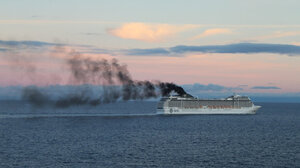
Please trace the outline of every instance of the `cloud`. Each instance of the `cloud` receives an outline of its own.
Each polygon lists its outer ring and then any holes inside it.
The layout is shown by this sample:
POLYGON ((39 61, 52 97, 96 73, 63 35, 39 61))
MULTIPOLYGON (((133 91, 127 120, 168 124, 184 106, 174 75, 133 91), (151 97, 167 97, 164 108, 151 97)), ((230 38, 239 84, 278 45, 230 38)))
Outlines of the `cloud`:
POLYGON ((58 50, 58 49, 62 47, 62 48, 72 50, 72 48, 76 48, 78 50, 83 53, 92 53, 94 52, 99 54, 101 49, 101 54, 109 52, 107 50, 103 49, 96 48, 92 46, 88 45, 65 44, 63 43, 54 43, 39 41, 10 41, 0 40, 0 52, 7 52, 11 51, 26 52, 24 51, 30 52, 34 52, 49 51, 54 52, 58 50), (27 50, 31 50, 32 51, 27 51, 27 50))
POLYGON ((64 45, 62 44, 56 43, 52 43, 37 41, 8 41, 0 40, 0 46, 7 46, 11 47, 22 46, 33 46, 31 47, 35 46, 37 47, 46 46, 51 46, 64 45))
POLYGON ((276 86, 255 86, 250 89, 260 89, 264 90, 273 89, 282 89, 276 86))
POLYGON ((152 42, 157 42, 162 41, 177 34, 178 33, 189 30, 200 26, 192 25, 178 25, 178 26, 166 24, 155 24, 135 23, 126 23, 121 26, 121 27, 108 30, 107 32, 110 34, 120 38, 127 39, 132 39, 141 41, 152 42))
POLYGON ((175 57, 184 56, 184 53, 194 53, 192 52, 201 53, 218 53, 245 54, 266 53, 279 54, 283 54, 291 56, 300 56, 300 46, 296 45, 286 44, 279 44, 257 43, 234 43, 236 44, 216 45, 192 46, 186 46, 182 45, 168 48, 156 48, 140 49, 138 48, 134 49, 112 50, 108 50, 91 47, 87 47, 84 51, 88 53, 103 53, 115 55, 118 54, 124 55, 153 56, 166 56, 175 57))
POLYGON ((176 56, 180 56, 185 53, 197 52, 200 53, 228 53, 235 54, 239 53, 244 54, 263 53, 284 54, 292 56, 300 55, 300 46, 287 44, 279 44, 257 43, 235 43, 237 44, 217 45, 195 46, 186 46, 182 45, 169 48, 137 49, 132 49, 126 50, 126 54, 131 55, 138 55, 142 56, 155 55, 176 56))
POLYGON ((8 41, 0 40, 0 52, 4 52, 10 49, 10 47, 37 47, 50 46, 48 47, 63 46, 76 47, 79 52, 84 53, 100 54, 119 55, 128 55, 151 56, 170 56, 174 57, 183 56, 184 53, 190 53, 194 52, 199 53, 229 53, 234 54, 239 53, 243 54, 264 53, 283 54, 291 56, 300 56, 300 45, 284 44, 280 44, 258 43, 240 43, 221 45, 215 45, 193 46, 186 46, 182 45, 168 48, 158 48, 138 49, 140 48, 132 49, 124 49, 110 50, 96 47, 87 45, 76 45, 57 43, 52 43, 37 41, 8 41))
POLYGON ((279 31, 275 32, 271 34, 263 36, 257 37, 256 37, 253 39, 260 40, 273 39, 277 38, 281 38, 293 36, 300 36, 300 31, 290 31, 286 32, 279 31))
POLYGON ((239 90, 240 91, 244 89, 240 87, 228 87, 220 85, 214 84, 209 84, 207 85, 196 83, 192 84, 188 84, 184 85, 181 86, 189 92, 194 93, 206 91, 212 91, 216 92, 225 91, 237 91, 239 90))
POLYGON ((0 48, 0 53, 2 51, 3 52, 8 50, 4 48, 0 48))
POLYGON ((300 53, 300 47, 298 46, 286 44, 276 44, 256 43, 239 43, 235 44, 221 45, 199 46, 177 46, 169 49, 173 52, 176 53, 194 52, 211 53, 269 53, 282 54, 295 55, 299 55, 300 53))
POLYGON ((206 30, 202 33, 192 38, 192 40, 194 40, 205 37, 217 35, 222 34, 229 34, 233 32, 229 29, 221 28, 215 28, 213 29, 208 29, 206 30))
POLYGON ((165 55, 169 54, 169 51, 167 49, 161 48, 154 48, 150 49, 134 49, 124 50, 125 54, 132 55, 165 55))
POLYGON ((25 53, 32 52, 38 53, 39 52, 49 51, 54 48, 62 46, 65 46, 65 44, 56 43, 52 43, 39 41, 10 41, 0 40, 0 53, 6 53, 6 51, 8 56, 9 54, 7 53, 12 52, 16 53, 17 52, 25 54, 25 53))

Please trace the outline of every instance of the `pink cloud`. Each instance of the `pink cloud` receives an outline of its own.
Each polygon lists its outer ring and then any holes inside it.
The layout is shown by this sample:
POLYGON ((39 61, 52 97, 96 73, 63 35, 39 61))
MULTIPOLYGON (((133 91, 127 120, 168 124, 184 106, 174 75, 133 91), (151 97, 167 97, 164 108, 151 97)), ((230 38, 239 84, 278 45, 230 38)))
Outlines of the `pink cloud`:
POLYGON ((265 35, 252 38, 254 39, 252 40, 263 40, 274 39, 287 37, 300 36, 300 31, 278 31, 274 32, 270 34, 265 35))
POLYGON ((229 29, 221 28, 214 28, 212 29, 208 29, 206 30, 202 33, 198 35, 197 35, 191 39, 193 39, 193 40, 205 37, 217 35, 224 34, 229 34, 233 32, 229 29))
POLYGON ((186 31, 197 27, 199 26, 193 25, 180 25, 160 24, 156 24, 136 23, 126 23, 121 26, 121 27, 113 29, 108 30, 108 33, 117 37, 125 39, 132 39, 141 41, 152 42, 157 42, 162 41, 177 34, 178 33, 186 31))

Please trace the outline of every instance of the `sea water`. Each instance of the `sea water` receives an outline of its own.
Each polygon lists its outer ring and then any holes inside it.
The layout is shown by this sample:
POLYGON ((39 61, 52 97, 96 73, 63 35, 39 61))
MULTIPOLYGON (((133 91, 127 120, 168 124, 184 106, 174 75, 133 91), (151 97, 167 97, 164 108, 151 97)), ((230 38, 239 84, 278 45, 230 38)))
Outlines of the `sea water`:
POLYGON ((50 106, 36 107, 21 101, 0 101, 0 167, 26 167, 30 168, 51 167, 159 167, 165 168, 170 167, 260 167, 300 167, 300 104, 294 103, 255 103, 263 107, 254 115, 192 115, 170 116, 155 116, 156 102, 139 101, 135 102, 122 102, 97 106, 74 106, 62 109, 54 108, 50 106))

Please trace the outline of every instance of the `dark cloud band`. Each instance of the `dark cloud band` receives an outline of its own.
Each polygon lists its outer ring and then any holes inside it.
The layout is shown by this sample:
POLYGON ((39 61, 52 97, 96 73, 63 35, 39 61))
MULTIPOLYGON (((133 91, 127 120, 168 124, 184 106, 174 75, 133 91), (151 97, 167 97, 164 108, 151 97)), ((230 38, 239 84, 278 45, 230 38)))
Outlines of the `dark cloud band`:
POLYGON ((129 50, 126 52, 130 55, 156 55, 177 56, 181 54, 195 52, 202 53, 230 53, 234 54, 239 53, 249 54, 258 53, 267 53, 280 54, 284 54, 292 56, 300 55, 300 46, 285 44, 275 44, 255 43, 236 43, 238 44, 218 45, 196 46, 186 46, 182 45, 164 49, 163 48, 143 49, 135 49, 129 50))
POLYGON ((272 53, 281 54, 296 55, 300 55, 300 46, 283 44, 274 44, 254 43, 236 43, 238 44, 219 45, 199 46, 178 46, 170 48, 170 51, 176 53, 194 52, 213 53, 265 53, 272 53))
MULTIPOLYGON (((114 55, 118 54, 123 55, 146 56, 164 56, 175 57, 184 56, 183 53, 225 53, 238 54, 236 53, 245 54, 265 53, 282 54, 292 56, 300 56, 300 46, 287 44, 278 44, 256 43, 235 43, 237 44, 217 45, 193 46, 187 46, 183 45, 167 48, 157 48, 141 49, 135 48, 137 49, 114 50, 110 50, 98 48, 93 46, 85 45, 68 45, 71 46, 78 46, 83 47, 81 53, 104 53, 114 55)), ((53 43, 44 42, 38 41, 6 41, 0 40, 0 51, 5 51, 5 47, 22 46, 34 47, 53 46, 59 46, 63 45, 67 46, 67 44, 53 43)))
POLYGON ((259 89, 263 90, 272 89, 282 89, 276 86, 255 86, 250 89, 259 89))
POLYGON ((61 45, 63 44, 56 43, 52 43, 37 41, 8 41, 0 40, 0 46, 23 46, 21 45, 26 46, 38 47, 47 46, 54 46, 61 45))

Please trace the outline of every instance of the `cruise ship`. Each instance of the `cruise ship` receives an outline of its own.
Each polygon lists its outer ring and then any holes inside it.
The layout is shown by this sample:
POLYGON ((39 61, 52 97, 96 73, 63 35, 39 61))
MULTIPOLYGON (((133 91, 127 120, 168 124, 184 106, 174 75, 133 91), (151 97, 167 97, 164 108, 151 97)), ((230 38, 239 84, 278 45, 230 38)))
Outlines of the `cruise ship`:
POLYGON ((157 114, 172 114, 170 115, 177 114, 255 114, 256 112, 261 106, 254 105, 250 98, 245 96, 235 95, 226 98, 218 99, 199 99, 192 96, 188 94, 181 96, 176 96, 162 97, 157 106, 157 114))

